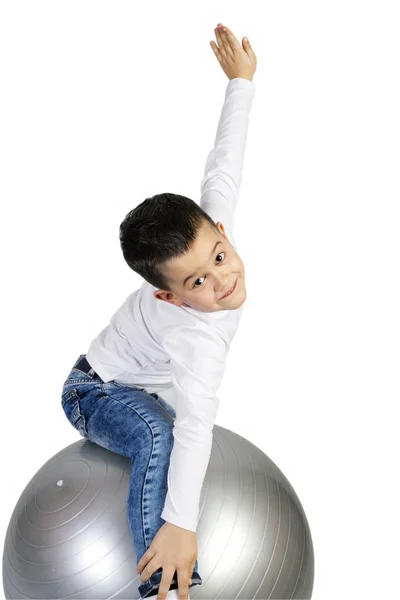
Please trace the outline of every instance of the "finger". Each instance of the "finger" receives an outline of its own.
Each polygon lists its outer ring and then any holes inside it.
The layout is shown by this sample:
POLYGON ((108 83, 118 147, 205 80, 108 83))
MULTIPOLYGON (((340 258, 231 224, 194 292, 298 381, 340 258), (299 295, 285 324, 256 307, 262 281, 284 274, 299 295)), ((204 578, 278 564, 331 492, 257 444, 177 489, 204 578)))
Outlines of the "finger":
POLYGON ((143 569, 140 575, 140 581, 141 583, 145 583, 151 576, 152 572, 151 573, 147 567, 143 569))
POLYGON ((188 598, 189 590, 189 575, 187 569, 177 569, 178 588, 178 592, 179 598, 188 598))
POLYGON ((210 43, 216 57, 220 64, 222 64, 222 60, 223 60, 218 48, 215 42, 211 41, 210 43))
POLYGON ((235 50, 238 51, 238 46, 234 44, 235 39, 232 33, 231 36, 231 42, 229 41, 228 36, 228 28, 221 25, 219 29, 219 33, 222 41, 223 47, 227 57, 234 59, 235 50))
POLYGON ((226 32, 225 33, 226 40, 230 47, 233 51, 237 50, 238 48, 242 49, 241 45, 237 39, 228 27, 225 27, 226 32))
POLYGON ((250 43, 248 39, 243 38, 243 47, 249 56, 254 56, 254 52, 253 51, 250 43))
POLYGON ((224 46, 220 32, 219 33, 218 28, 214 29, 216 37, 217 38, 218 46, 220 54, 223 58, 227 58, 226 49, 224 46))
POLYGON ((164 600, 169 592, 172 579, 175 572, 174 568, 164 569, 163 567, 162 572, 162 576, 158 592, 157 593, 157 600, 164 600))
POLYGON ((136 568, 137 572, 141 572, 147 563, 152 559, 155 554, 155 552, 149 547, 145 553, 143 555, 139 561, 136 568))
POLYGON ((196 560, 193 560, 191 564, 189 570, 190 579, 189 580, 189 584, 193 583, 191 578, 194 572, 194 569, 196 560))
POLYGON ((142 583, 146 582, 161 565, 159 565, 159 561, 157 557, 158 556, 154 556, 152 560, 150 560, 146 566, 142 571, 140 578, 140 580, 142 583))
POLYGON ((137 565, 136 570, 139 573, 141 573, 144 567, 147 563, 147 561, 145 558, 145 554, 140 560, 137 565))

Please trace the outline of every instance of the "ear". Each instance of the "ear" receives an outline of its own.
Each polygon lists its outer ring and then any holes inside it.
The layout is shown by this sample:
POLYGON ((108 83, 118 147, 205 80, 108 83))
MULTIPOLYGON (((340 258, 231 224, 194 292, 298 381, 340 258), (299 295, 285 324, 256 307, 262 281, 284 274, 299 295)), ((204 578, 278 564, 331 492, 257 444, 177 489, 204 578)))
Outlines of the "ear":
POLYGON ((182 301, 171 293, 160 289, 153 292, 154 297, 158 300, 165 301, 165 302, 173 304, 179 307, 182 303, 182 301))
POLYGON ((219 231, 224 238, 228 241, 229 241, 229 239, 226 233, 223 225, 222 222, 218 221, 216 224, 216 225, 219 230, 219 231))

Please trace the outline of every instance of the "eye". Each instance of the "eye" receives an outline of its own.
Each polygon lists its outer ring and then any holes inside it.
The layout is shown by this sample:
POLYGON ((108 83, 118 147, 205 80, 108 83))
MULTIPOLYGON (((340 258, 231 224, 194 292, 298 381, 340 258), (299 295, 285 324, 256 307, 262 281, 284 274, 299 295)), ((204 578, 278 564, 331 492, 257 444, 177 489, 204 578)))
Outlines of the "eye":
MULTIPOLYGON (((194 289, 196 287, 201 287, 199 286, 195 286, 196 282, 200 280, 201 279, 203 278, 198 278, 193 284, 191 289, 194 289)), ((225 252, 219 252, 221 253, 217 254, 217 257, 221 255, 221 254, 225 255, 225 252)), ((223 261, 218 261, 221 262, 223 261)))

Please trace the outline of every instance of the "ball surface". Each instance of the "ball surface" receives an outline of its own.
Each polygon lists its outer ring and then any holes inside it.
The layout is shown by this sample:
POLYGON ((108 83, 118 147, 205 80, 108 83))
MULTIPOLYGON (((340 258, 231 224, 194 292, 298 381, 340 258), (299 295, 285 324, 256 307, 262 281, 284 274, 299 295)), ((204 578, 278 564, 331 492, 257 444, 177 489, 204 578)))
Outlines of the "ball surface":
MULTIPOLYGON (((139 599, 140 575, 136 573, 136 558, 127 519, 126 500, 131 470, 131 460, 111 452, 83 438, 65 448, 48 461, 34 476, 23 491, 12 514, 5 538, 3 554, 3 587, 6 598, 71 599, 139 599)), ((225 428, 215 425, 213 432, 213 446, 200 500, 200 517, 197 529, 198 568, 203 584, 190 587, 190 599, 228 599, 237 598, 311 599, 314 576, 314 558, 312 540, 307 520, 297 495, 281 471, 263 452, 247 440, 225 428)))

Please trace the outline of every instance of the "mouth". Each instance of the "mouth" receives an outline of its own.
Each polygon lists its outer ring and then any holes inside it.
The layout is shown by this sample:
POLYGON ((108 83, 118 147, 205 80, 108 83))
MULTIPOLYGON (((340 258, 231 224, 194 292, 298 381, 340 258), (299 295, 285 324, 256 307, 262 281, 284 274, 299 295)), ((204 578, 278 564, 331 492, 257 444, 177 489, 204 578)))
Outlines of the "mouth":
POLYGON ((232 287, 221 299, 223 299, 229 296, 235 291, 237 283, 237 279, 232 287))

